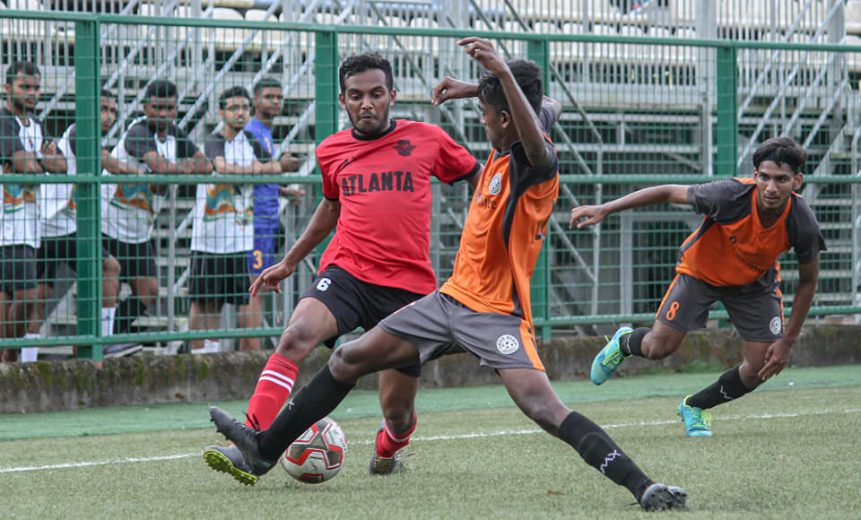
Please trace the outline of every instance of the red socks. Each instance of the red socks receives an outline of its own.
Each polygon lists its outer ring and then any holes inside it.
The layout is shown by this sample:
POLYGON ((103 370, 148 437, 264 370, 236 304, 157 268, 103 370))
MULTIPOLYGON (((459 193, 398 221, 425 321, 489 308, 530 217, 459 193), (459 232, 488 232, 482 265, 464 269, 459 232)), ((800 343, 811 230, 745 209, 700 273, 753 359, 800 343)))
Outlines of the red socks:
POLYGON ((268 360, 259 378, 253 395, 249 401, 247 415, 246 426, 261 430, 267 429, 280 411, 282 407, 289 397, 298 373, 298 366, 292 361, 279 353, 273 353, 268 360))
POLYGON ((407 432, 397 433, 392 432, 388 423, 384 420, 384 427, 378 434, 375 445, 377 455, 384 458, 390 458, 394 456, 397 451, 405 447, 409 444, 409 439, 415 430, 417 425, 417 417, 414 416, 412 425, 407 432))

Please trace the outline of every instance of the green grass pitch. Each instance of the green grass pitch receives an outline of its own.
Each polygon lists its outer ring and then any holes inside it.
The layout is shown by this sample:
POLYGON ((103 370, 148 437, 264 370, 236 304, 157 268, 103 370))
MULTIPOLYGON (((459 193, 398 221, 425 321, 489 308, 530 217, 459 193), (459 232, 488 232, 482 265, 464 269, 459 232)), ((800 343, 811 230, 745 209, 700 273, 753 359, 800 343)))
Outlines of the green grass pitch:
MULTIPOLYGON (((419 428, 409 449, 408 473, 390 477, 372 477, 366 474, 372 439, 379 420, 375 394, 356 391, 333 415, 343 428, 350 444, 345 468, 334 480, 317 486, 294 482, 278 467, 253 487, 243 487, 227 476, 210 471, 201 458, 202 448, 220 439, 208 425, 205 403, 102 409, 55 413, 0 416, 0 518, 598 518, 645 518, 628 493, 582 462, 570 447, 540 431, 513 407, 502 386, 421 391, 419 428)), ((652 478, 685 487, 691 496, 685 518, 856 518, 861 480, 861 370, 857 367, 787 370, 760 391, 714 410, 713 439, 687 439, 674 413, 680 398, 714 380, 717 374, 666 374, 614 380, 599 388, 584 382, 561 382, 553 384, 566 402, 605 427, 652 478)), ((239 415, 245 403, 219 403, 239 415)))

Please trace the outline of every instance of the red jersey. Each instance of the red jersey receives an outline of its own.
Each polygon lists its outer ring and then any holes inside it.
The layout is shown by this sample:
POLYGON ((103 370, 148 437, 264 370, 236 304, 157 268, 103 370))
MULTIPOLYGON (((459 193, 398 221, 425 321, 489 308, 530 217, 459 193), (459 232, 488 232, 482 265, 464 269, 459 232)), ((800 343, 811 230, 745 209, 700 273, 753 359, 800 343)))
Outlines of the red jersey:
POLYGON ((323 193, 326 198, 340 201, 341 208, 335 235, 320 260, 319 271, 335 264, 363 282, 426 294, 436 289, 436 280, 430 259, 431 175, 448 184, 463 179, 477 171, 479 163, 438 126, 406 120, 397 120, 385 135, 368 140, 355 137, 351 128, 328 136, 315 150, 323 178, 323 193))

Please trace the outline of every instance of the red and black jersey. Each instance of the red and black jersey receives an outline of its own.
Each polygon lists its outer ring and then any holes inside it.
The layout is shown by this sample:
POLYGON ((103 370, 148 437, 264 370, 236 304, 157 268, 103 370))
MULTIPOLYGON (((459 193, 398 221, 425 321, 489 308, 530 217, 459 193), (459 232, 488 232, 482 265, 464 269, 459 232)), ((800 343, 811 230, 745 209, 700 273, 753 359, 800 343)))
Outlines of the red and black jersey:
POLYGON ((680 256, 676 271, 688 275, 715 286, 738 286, 752 283, 762 278, 767 282, 775 282, 779 274, 778 258, 792 247, 801 263, 809 263, 826 247, 815 215, 801 196, 793 192, 783 212, 774 224, 766 228, 761 225, 756 207, 757 188, 752 178, 717 181, 689 187, 688 202, 705 217, 700 227, 685 240, 680 249, 680 256))
POLYGON ((426 294, 436 289, 436 279, 430 260, 431 176, 449 184, 465 178, 477 171, 480 163, 438 126, 406 120, 396 120, 386 135, 370 140, 359 139, 350 129, 330 135, 316 149, 317 158, 323 177, 323 193, 328 199, 340 201, 341 209, 336 231, 320 262, 319 271, 335 264, 363 282, 426 294))

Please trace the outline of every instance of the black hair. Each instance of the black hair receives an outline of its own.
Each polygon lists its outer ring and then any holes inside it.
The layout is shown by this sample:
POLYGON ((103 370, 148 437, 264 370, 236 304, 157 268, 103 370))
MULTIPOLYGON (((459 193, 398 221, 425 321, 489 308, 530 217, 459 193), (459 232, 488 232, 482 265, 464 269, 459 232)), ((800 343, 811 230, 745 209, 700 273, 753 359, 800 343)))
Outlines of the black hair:
POLYGON ((156 80, 148 85, 145 92, 145 102, 148 102, 152 97, 163 98, 177 98, 177 87, 173 82, 166 80, 156 80))
MULTIPOLYGON (((541 70, 536 63, 526 60, 514 60, 507 63, 519 87, 526 97, 527 101, 536 113, 540 111, 543 95, 543 84, 541 76, 541 70)), ((494 107, 497 113, 509 110, 509 106, 500 82, 498 78, 489 72, 485 72, 480 79, 478 89, 478 98, 484 104, 494 107)))
POLYGON ((275 88, 282 89, 281 83, 277 80, 273 78, 269 77, 264 77, 254 84, 253 89, 253 95, 256 96, 264 89, 269 88, 275 88))
POLYGON ((780 167, 786 163, 794 173, 800 173, 807 159, 807 152, 802 148, 793 140, 787 137, 779 137, 766 140, 756 150, 753 155, 753 163, 755 168, 759 168, 760 164, 765 161, 773 161, 780 167))
POLYGON ((101 98, 105 98, 116 99, 117 97, 114 93, 109 90, 105 88, 102 88, 100 94, 101 98))
POLYGON ((343 94, 345 90, 345 80, 350 77, 368 70, 379 70, 383 72, 385 76, 386 87, 389 91, 393 91, 393 73, 391 63, 386 59, 377 53, 365 53, 347 57, 341 64, 339 68, 339 78, 340 90, 343 94))
POLYGON ((36 65, 29 61, 15 61, 6 69, 6 84, 10 85, 14 82, 15 78, 19 75, 35 76, 42 77, 39 69, 36 65))
POLYGON ((248 92, 244 87, 239 86, 235 86, 230 88, 223 91, 219 98, 219 108, 223 110, 225 109, 228 98, 238 97, 242 97, 246 99, 250 102, 251 98, 248 92))

